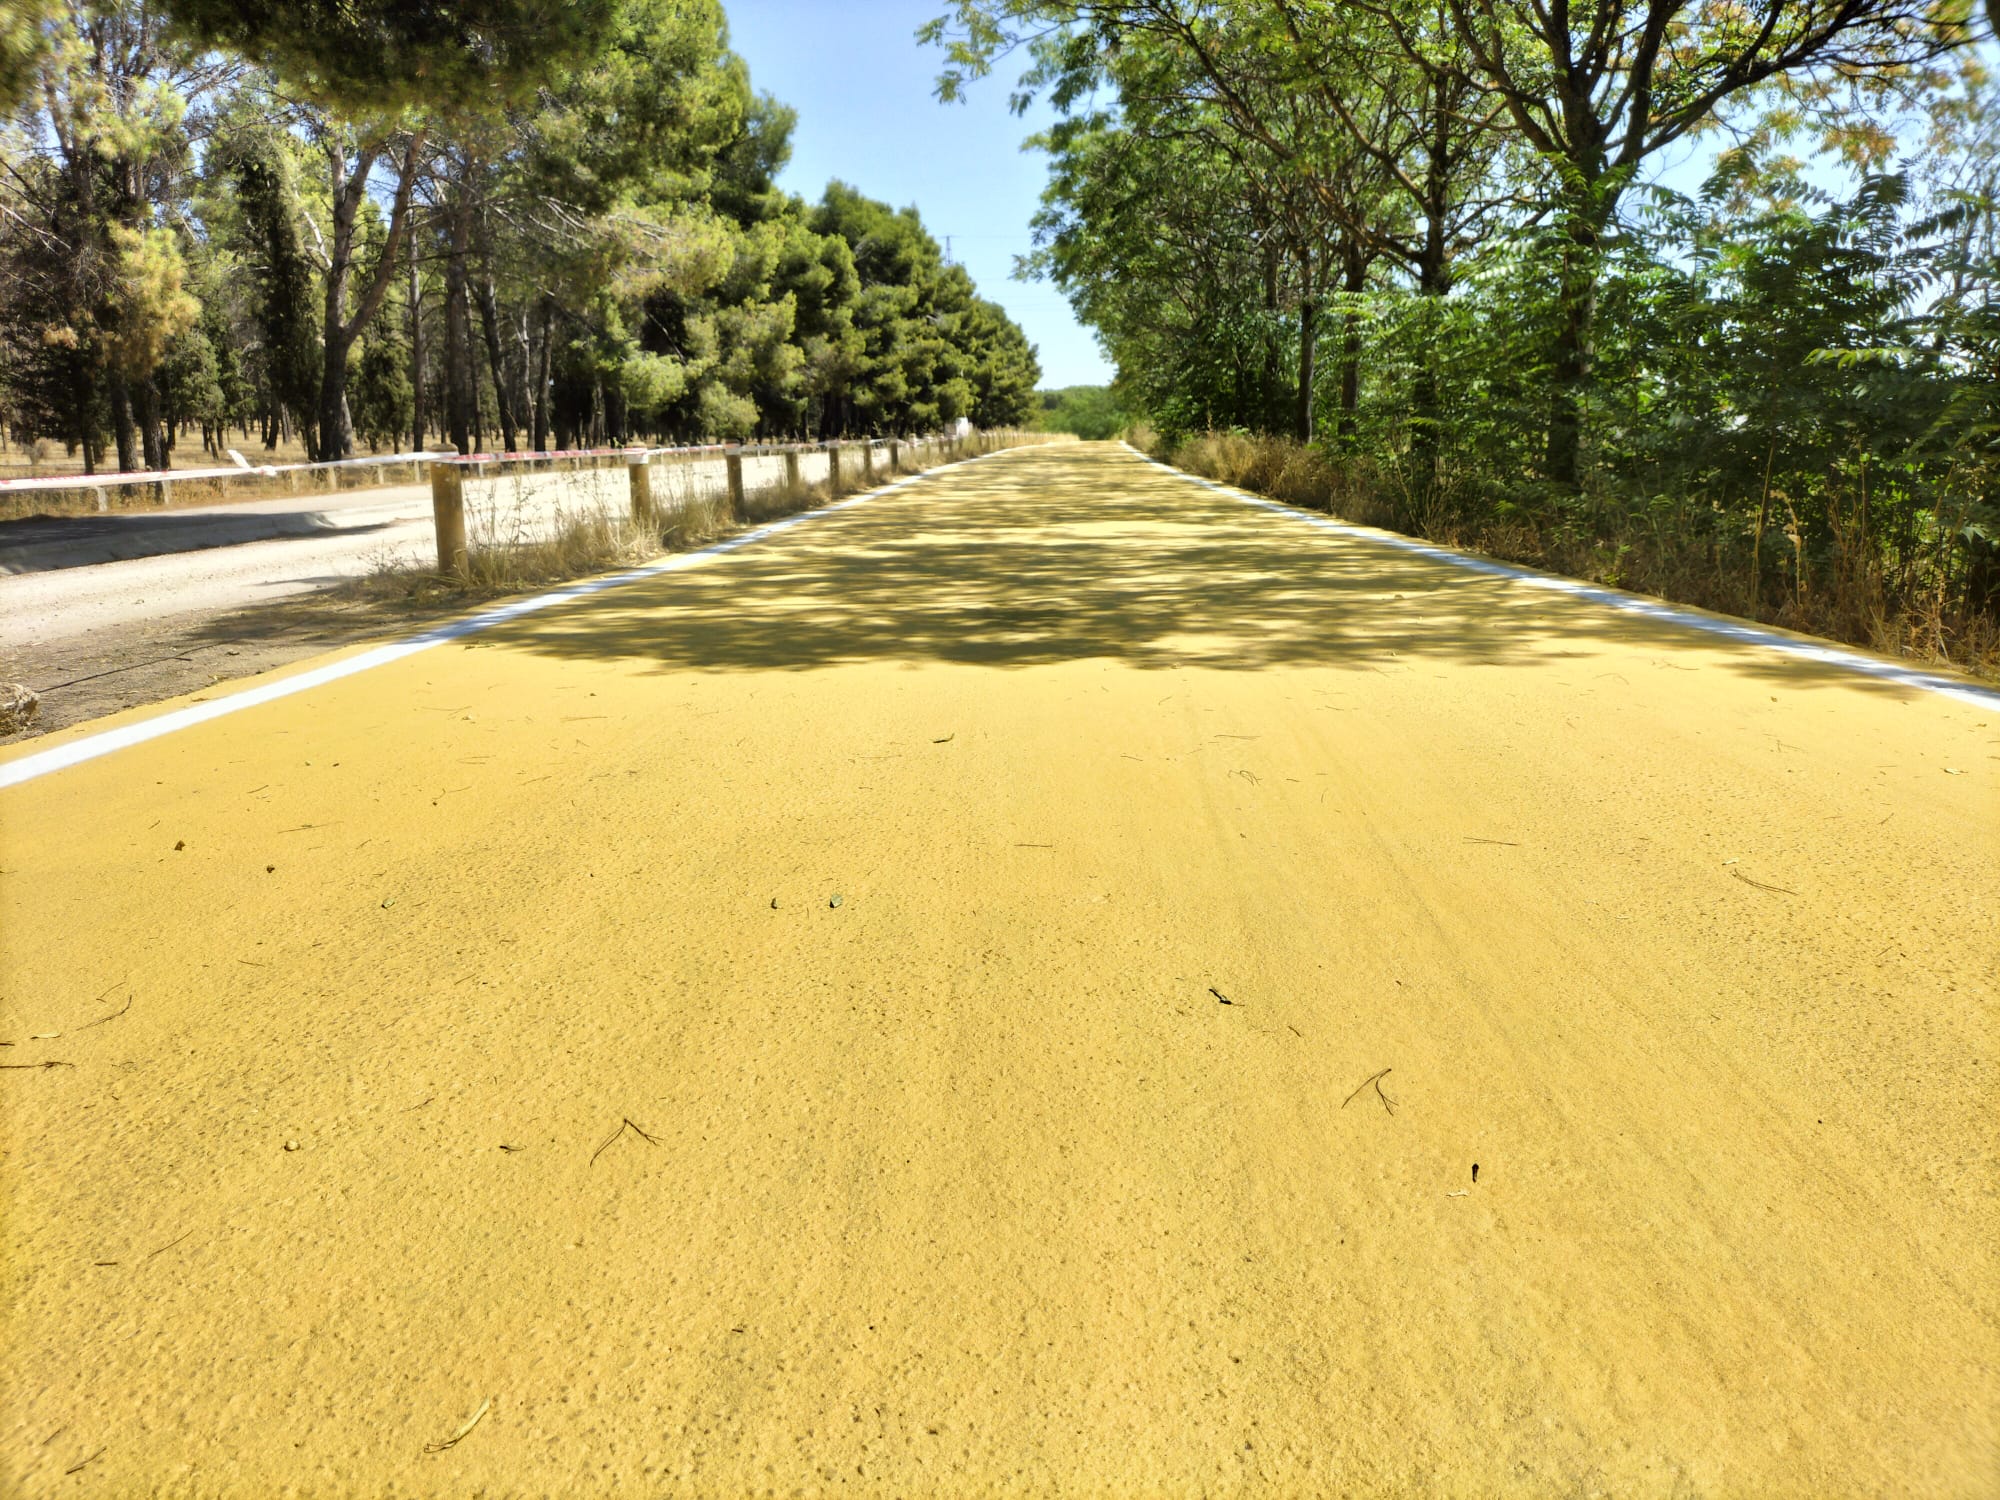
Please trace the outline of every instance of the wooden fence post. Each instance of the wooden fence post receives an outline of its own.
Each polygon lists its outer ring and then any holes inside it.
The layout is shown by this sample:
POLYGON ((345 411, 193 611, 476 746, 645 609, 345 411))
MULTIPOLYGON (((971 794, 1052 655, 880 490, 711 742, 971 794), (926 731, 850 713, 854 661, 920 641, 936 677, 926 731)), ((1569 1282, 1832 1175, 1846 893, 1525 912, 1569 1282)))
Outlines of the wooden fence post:
POLYGON ((840 445, 836 443, 828 447, 829 477, 828 481, 830 498, 838 498, 841 492, 842 486, 840 455, 840 445))
POLYGON ((795 450, 787 450, 784 455, 785 479, 788 500, 797 500, 802 492, 799 453, 795 450))
POLYGON ((431 461, 430 470, 440 573, 463 575, 467 570, 467 552, 463 499, 463 466, 453 461, 431 461))
POLYGON ((731 516, 738 521, 744 520, 745 495, 741 451, 732 450, 725 456, 725 465, 731 516))
POLYGON ((647 455, 643 451, 636 454, 626 454, 630 503, 630 513, 633 524, 647 529, 657 523, 657 511, 654 503, 651 466, 647 455))

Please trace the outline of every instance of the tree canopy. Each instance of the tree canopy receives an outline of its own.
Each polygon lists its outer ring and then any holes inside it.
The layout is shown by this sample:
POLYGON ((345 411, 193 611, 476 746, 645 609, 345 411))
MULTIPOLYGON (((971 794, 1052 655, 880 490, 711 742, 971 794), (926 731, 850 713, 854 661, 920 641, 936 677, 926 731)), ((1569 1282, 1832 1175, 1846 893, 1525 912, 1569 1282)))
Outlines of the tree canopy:
POLYGON ((1171 446, 1202 431, 1280 435, 1318 448, 1322 494, 1402 525, 1867 640, 1924 619, 1935 650, 1945 634, 1991 642, 2000 605, 2000 428, 1995 425, 1996 147, 2000 102, 1971 42, 1976 16, 1960 0, 964 0, 925 30, 945 51, 938 91, 950 99, 1011 58, 1020 66, 1016 98, 1047 95, 1059 119, 1036 139, 1051 161, 1030 269, 1059 285, 1117 362, 1119 397, 1171 446))
POLYGON ((893 210, 838 182, 814 205, 779 189, 794 115, 754 89, 717 0, 611 0, 581 5, 502 0, 446 5, 260 7, 192 0, 65 0, 42 13, 12 8, 0 33, 0 85, 14 88, 0 143, 0 417, 17 439, 62 442, 91 466, 164 467, 189 436, 218 451, 231 429, 331 458, 368 446, 540 447, 632 439, 855 435, 930 427, 962 417, 993 426, 1029 417, 1039 368, 1024 334, 945 257, 913 209, 893 210))

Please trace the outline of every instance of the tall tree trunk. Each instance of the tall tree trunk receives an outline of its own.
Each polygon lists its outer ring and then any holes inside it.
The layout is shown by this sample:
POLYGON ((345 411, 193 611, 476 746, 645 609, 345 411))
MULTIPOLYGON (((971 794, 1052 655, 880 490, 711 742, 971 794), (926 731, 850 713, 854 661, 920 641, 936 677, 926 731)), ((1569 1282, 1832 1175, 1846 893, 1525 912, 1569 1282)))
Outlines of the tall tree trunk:
POLYGON ((608 441, 614 444, 622 444, 630 439, 626 426, 628 414, 622 391, 616 389, 604 390, 600 386, 600 398, 606 406, 607 435, 608 441))
POLYGON ((1278 273, 1275 255, 1267 247, 1264 258, 1263 312, 1265 316, 1264 355, 1260 384, 1257 430, 1267 432, 1282 430, 1283 424, 1279 392, 1280 368, 1277 334, 1278 310, 1278 273))
POLYGON ((329 144, 331 239, 324 297, 322 378, 318 404, 319 457, 333 461, 351 456, 353 446, 351 418, 346 395, 349 355, 354 343, 379 310, 394 274, 395 260, 408 229, 411 199, 422 141, 421 131, 408 143, 380 259, 359 298, 353 317, 347 315, 347 292, 354 261, 358 215, 381 147, 372 144, 361 151, 351 174, 347 167, 345 141, 337 139, 329 144))
POLYGON ((516 429, 499 338, 497 299, 489 266, 483 268, 477 286, 478 309, 496 401, 496 414, 502 437, 504 451, 516 451, 515 435, 516 429))
POLYGON ((552 369, 553 299, 545 294, 541 300, 540 319, 539 360, 535 385, 533 407, 534 430, 533 445, 536 451, 546 450, 549 432, 548 409, 552 369))
POLYGON ((1545 467, 1550 482, 1571 493, 1579 489, 1583 393, 1590 376, 1596 292, 1595 252, 1597 236, 1593 225, 1574 225, 1561 269, 1560 313, 1552 364, 1551 402, 1545 467))
POLYGON ((528 439, 532 421, 532 403, 528 387, 534 366, 530 310, 524 301, 512 323, 513 345, 509 352, 510 389, 517 418, 523 429, 524 440, 528 439))
POLYGON ((137 413, 146 468, 153 470, 165 470, 170 466, 159 411, 159 399, 154 381, 149 377, 137 387, 137 413))
MULTIPOLYGON (((357 206, 349 192, 344 143, 336 143, 327 148, 331 172, 329 262, 325 274, 322 328, 323 361, 318 406, 319 458, 334 461, 351 456, 352 428, 345 396, 351 338, 346 318, 347 289, 352 263, 352 244, 357 206)), ((366 153, 353 176, 364 183, 373 161, 372 153, 366 153)))
POLYGON ((1452 273, 1446 236, 1450 209, 1449 184, 1441 151, 1434 149, 1426 182, 1424 239, 1417 268, 1417 288, 1421 323, 1418 368, 1414 384, 1411 453, 1417 468, 1435 472, 1440 444, 1439 338, 1444 299, 1450 292, 1452 273))
POLYGON ((409 330, 411 358, 410 363, 413 399, 412 420, 412 451, 424 451, 427 427, 425 391, 424 346, 422 321, 421 280, 415 244, 413 239, 407 265, 409 330))
POLYGON ((1349 299, 1343 316, 1340 380, 1340 413, 1338 432, 1343 446, 1351 446, 1356 438, 1362 343, 1362 314, 1355 301, 1366 288, 1368 259, 1357 242, 1349 241, 1343 248, 1343 290, 1349 299))
POLYGON ((83 472, 87 477, 96 473, 96 435, 94 431, 95 395, 87 368, 82 359, 73 356, 73 371, 72 386, 77 440, 82 454, 83 472))
POLYGON ((129 384, 123 373, 113 372, 109 384, 114 429, 120 472, 132 472, 141 466, 129 384))
POLYGON ((1300 443, 1310 443, 1313 437, 1317 319, 1316 294, 1311 256, 1308 252, 1300 258, 1301 294, 1299 321, 1300 342, 1295 425, 1295 436, 1300 443))
POLYGON ((447 389, 447 416, 450 439, 462 455, 474 452, 472 431, 476 423, 476 389, 471 378, 470 335, 467 302, 467 257, 472 219, 461 194, 452 206, 445 283, 445 354, 447 389))
POLYGON ((1552 386, 1545 468, 1551 484, 1573 493, 1580 489, 1583 403, 1592 368, 1592 330, 1597 292, 1599 250, 1617 200, 1616 183, 1607 176, 1600 125, 1591 111, 1577 105, 1568 111, 1580 131, 1572 161, 1567 164, 1568 189, 1561 207, 1564 239, 1560 272, 1558 324, 1552 360, 1552 386))
POLYGON ((353 447, 351 418, 346 396, 350 339, 336 335, 326 340, 318 408, 319 458, 323 461, 331 461, 351 456, 353 447))

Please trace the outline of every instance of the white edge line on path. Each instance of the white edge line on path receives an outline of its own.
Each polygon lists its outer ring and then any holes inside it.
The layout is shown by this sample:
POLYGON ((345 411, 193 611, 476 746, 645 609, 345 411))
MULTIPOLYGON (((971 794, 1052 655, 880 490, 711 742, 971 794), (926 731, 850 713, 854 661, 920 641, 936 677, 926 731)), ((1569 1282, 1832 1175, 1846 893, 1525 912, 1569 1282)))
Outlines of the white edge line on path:
POLYGON ((707 559, 737 550, 800 524, 853 507, 958 468, 1017 450, 1004 448, 896 480, 872 490, 754 528, 704 548, 672 555, 623 572, 590 579, 482 611, 404 640, 392 642, 283 679, 93 735, 0 764, 0 789, 16 786, 96 758, 241 711, 320 687, 546 608, 689 567, 707 559))
POLYGON ((1831 646, 1819 646, 1750 624, 1715 618, 1625 592, 1541 572, 1305 511, 1184 471, 1153 458, 1128 443, 1123 445, 1139 459, 1180 479, 1256 507, 1323 529, 1424 557, 1476 573, 1507 579, 1534 588, 1569 594, 1622 612, 1681 626, 1737 642, 1938 695, 1981 708, 2000 707, 2000 690, 1982 687, 1831 646))

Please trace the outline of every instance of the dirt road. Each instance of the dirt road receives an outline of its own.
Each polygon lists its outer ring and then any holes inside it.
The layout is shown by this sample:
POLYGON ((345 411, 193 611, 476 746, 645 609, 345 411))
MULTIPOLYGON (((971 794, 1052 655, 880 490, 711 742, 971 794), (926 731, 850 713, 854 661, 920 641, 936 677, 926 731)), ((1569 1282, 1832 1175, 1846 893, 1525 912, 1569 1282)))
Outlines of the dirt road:
MULTIPOLYGON (((41 696, 41 712, 29 736, 170 696, 206 690, 220 677, 277 668, 384 626, 337 598, 336 586, 386 568, 423 568, 436 556, 431 494, 424 484, 200 507, 0 521, 0 682, 21 682, 41 696)), ((622 515, 630 501, 622 468, 472 480, 468 485, 468 526, 475 542, 534 540, 552 533, 565 517, 591 512, 622 515)), ((714 490, 724 484, 720 463, 688 465, 673 476, 714 490)))
POLYGON ((2000 1209, 1995 1195, 2000 897, 2000 702, 1902 687, 1274 516, 1100 446, 1001 454, 710 559, 492 627, 0 790, 5 1139, 0 1468, 24 1495, 876 1493, 1990 1495, 2000 1474, 2000 1209))
MULTIPOLYGON (((189 615, 210 614, 300 593, 386 566, 424 565, 436 556, 431 496, 428 486, 400 486, 348 493, 100 516, 37 518, 0 524, 0 614, 11 646, 26 651, 139 623, 153 628, 189 615)), ((475 540, 524 540, 549 533, 565 515, 602 511, 621 515, 628 502, 623 470, 600 470, 480 481, 467 485, 468 528, 475 540)))

